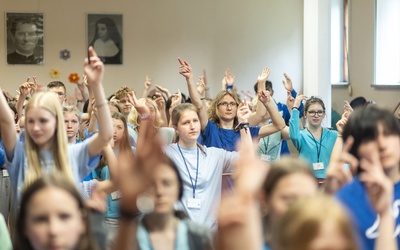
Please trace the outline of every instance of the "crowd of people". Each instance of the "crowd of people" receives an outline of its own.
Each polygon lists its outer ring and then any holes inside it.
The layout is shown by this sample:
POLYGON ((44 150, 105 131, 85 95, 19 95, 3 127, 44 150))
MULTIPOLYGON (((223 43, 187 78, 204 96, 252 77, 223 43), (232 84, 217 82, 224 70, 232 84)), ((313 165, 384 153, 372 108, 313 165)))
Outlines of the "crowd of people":
POLYGON ((211 100, 207 80, 204 75, 195 83, 191 64, 178 57, 177 70, 186 81, 188 98, 179 91, 173 94, 167 89, 155 84, 146 76, 143 93, 139 94, 128 86, 122 86, 107 98, 103 85, 104 63, 91 46, 84 62, 84 77, 73 97, 67 98, 65 85, 60 81, 51 82, 44 88, 35 76, 20 85, 16 97, 0 89, 0 175, 0 249, 200 249, 298 250, 355 249, 395 250, 400 246, 399 214, 400 188, 400 123, 393 113, 373 103, 345 102, 343 115, 336 125, 336 130, 321 125, 327 114, 324 101, 317 97, 307 97, 296 92, 289 76, 284 74, 283 85, 287 91, 287 104, 274 101, 272 84, 268 79, 271 70, 266 66, 255 80, 255 97, 249 92, 242 92, 246 97, 241 97, 234 83, 234 76, 228 68, 223 77, 221 91, 211 100), (287 141, 291 141, 298 154, 290 152, 287 141))

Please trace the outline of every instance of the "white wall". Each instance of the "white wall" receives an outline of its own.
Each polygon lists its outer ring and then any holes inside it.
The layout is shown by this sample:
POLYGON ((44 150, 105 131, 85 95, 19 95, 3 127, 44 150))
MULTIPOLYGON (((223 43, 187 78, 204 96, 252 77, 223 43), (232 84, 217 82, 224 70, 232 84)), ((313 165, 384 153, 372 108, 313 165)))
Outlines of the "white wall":
POLYGON ((375 0, 350 0, 349 37, 349 73, 352 90, 352 95, 350 95, 347 87, 343 88, 333 88, 332 95, 332 107, 340 111, 343 111, 343 100, 351 100, 358 96, 363 96, 368 100, 375 100, 378 104, 393 110, 400 100, 400 89, 376 89, 371 86, 374 80, 374 18, 375 12, 374 8, 375 0))
MULTIPOLYGON (((0 19, 5 20, 5 12, 43 12, 45 20, 45 62, 44 66, 28 65, 6 65, 6 45, 0 46, 0 86, 11 92, 29 76, 36 75, 44 85, 52 80, 49 74, 52 68, 59 68, 62 74, 59 79, 67 84, 71 93, 74 86, 68 83, 68 75, 73 72, 82 73, 83 59, 86 55, 86 13, 123 13, 124 65, 107 65, 104 82, 106 92, 110 95, 119 85, 127 84, 141 93, 146 73, 156 82, 169 88, 174 91, 178 88, 187 93, 186 86, 183 79, 178 73, 178 56, 188 60, 192 65, 196 77, 200 75, 203 69, 207 70, 212 96, 218 92, 226 66, 236 75, 236 82, 240 90, 252 90, 257 76, 267 64, 272 70, 270 79, 274 84, 276 99, 285 101, 286 94, 281 85, 284 71, 292 77, 297 90, 302 86, 302 64, 303 0, 255 0, 251 1, 235 0, 205 0, 201 1, 183 0, 170 0, 166 1, 156 0, 139 1, 125 0, 116 1, 98 0, 29 0, 1 0, 1 8, 0 19), (72 56, 67 62, 58 57, 61 49, 70 49, 72 56)), ((5 41, 5 22, 0 28, 0 41, 5 41)))

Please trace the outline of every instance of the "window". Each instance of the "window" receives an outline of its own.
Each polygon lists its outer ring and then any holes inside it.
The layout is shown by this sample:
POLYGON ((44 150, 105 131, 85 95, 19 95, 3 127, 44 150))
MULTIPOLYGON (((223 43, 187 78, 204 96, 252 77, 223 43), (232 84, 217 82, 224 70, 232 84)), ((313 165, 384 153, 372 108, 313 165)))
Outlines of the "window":
POLYGON ((375 70, 374 85, 379 86, 400 86, 400 0, 376 0, 375 8, 376 12, 375 19, 375 70))
POLYGON ((332 85, 344 85, 348 84, 348 43, 348 0, 332 0, 331 3, 331 81, 332 85))

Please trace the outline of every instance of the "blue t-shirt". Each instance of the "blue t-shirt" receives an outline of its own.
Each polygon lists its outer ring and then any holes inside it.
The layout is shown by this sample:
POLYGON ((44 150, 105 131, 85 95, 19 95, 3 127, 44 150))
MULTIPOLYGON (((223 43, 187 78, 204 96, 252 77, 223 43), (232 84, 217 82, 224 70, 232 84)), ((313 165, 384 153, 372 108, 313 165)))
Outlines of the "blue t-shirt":
MULTIPOLYGON (((207 125, 205 129, 201 134, 198 139, 199 143, 208 147, 213 147, 220 148, 224 149, 228 151, 236 151, 235 148, 237 143, 240 138, 240 131, 236 131, 233 129, 229 129, 219 128, 217 124, 209 120, 207 125)), ((260 128, 259 126, 250 126, 249 128, 251 135, 253 138, 258 136, 260 128)))
MULTIPOLYGON (((356 228, 356 232, 360 245, 360 249, 367 250, 374 250, 375 241, 378 236, 379 217, 370 203, 366 189, 364 185, 357 177, 352 182, 346 185, 337 192, 336 197, 340 202, 346 206, 354 222, 356 228)), ((394 236, 397 238, 398 246, 400 246, 400 215, 399 211, 400 205, 400 182, 397 182, 394 186, 394 196, 392 208, 395 224, 394 236)))
POLYGON ((0 169, 5 163, 5 154, 3 149, 1 147, 0 149, 0 169))

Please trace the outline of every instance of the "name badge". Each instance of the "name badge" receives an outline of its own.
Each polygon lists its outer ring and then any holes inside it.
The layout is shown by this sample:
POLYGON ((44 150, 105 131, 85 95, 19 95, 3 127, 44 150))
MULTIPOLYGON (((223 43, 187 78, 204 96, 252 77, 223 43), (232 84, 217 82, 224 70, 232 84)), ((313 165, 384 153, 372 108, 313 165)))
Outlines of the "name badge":
POLYGON ((120 191, 118 190, 116 191, 112 193, 111 192, 111 196, 112 200, 117 200, 121 198, 122 197, 120 191))
POLYGON ((323 170, 324 168, 324 163, 323 162, 319 162, 317 163, 313 163, 313 170, 323 170))
POLYGON ((270 155, 262 154, 261 155, 261 160, 263 161, 270 162, 271 160, 271 156, 270 155))
POLYGON ((2 176, 4 177, 8 177, 9 175, 7 170, 5 169, 3 169, 2 172, 2 176))
POLYGON ((201 203, 200 199, 194 198, 189 198, 187 202, 187 204, 188 208, 199 209, 201 208, 201 203))

